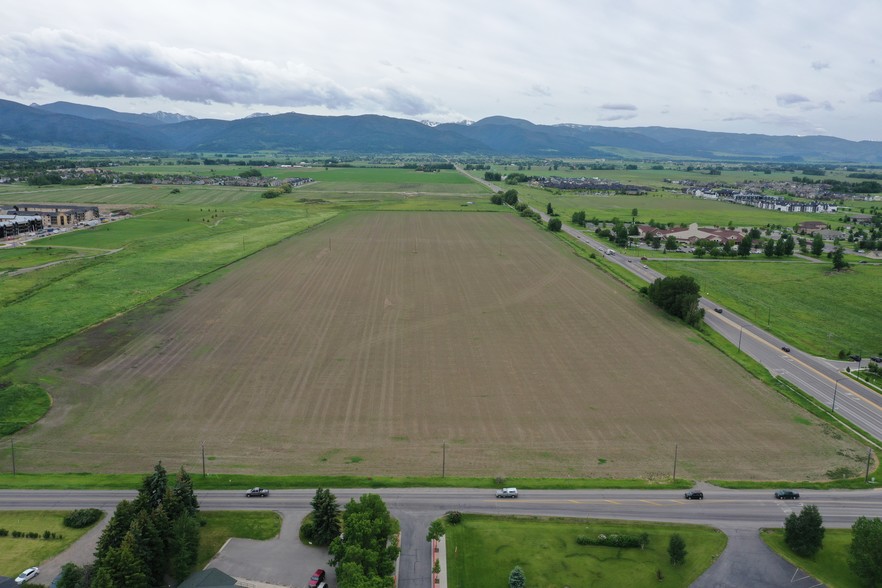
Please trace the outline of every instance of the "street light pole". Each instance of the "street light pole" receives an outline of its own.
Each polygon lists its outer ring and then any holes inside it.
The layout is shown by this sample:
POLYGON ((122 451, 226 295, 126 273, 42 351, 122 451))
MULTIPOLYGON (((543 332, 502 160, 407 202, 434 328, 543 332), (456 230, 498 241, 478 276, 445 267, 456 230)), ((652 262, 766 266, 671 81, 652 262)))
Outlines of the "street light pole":
POLYGON ((836 380, 835 382, 833 399, 832 403, 831 412, 835 413, 836 396, 837 394, 839 380, 840 381, 847 378, 842 377, 836 380))
POLYGON ((738 346, 738 350, 740 353, 741 348, 741 344, 743 332, 743 326, 740 327, 738 346))

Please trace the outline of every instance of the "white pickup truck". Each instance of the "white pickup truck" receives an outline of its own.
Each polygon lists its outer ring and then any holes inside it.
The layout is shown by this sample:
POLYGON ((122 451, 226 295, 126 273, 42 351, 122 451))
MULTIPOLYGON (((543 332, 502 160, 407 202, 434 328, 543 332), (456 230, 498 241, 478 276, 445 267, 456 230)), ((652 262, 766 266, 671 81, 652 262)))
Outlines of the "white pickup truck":
POLYGON ((511 487, 509 488, 504 488, 496 491, 496 498, 518 498, 518 489, 511 487))

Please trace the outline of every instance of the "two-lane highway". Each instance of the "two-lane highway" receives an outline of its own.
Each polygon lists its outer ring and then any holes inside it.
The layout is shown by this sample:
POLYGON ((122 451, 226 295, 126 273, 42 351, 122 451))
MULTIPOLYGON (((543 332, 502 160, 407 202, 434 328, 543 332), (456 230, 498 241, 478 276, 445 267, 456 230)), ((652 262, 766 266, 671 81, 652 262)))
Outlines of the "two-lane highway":
MULTIPOLYGON (((786 516, 808 504, 817 505, 827 528, 848 528, 859 516, 882 517, 882 491, 823 491, 801 490, 799 500, 775 500, 772 490, 727 490, 704 485, 705 500, 686 500, 680 490, 577 490, 555 491, 522 489, 518 499, 496 499, 492 490, 464 489, 350 489, 332 490, 341 504, 368 492, 378 493, 402 525, 402 548, 399 584, 402 588, 421 587, 430 581, 429 563, 431 559, 425 535, 429 522, 451 510, 474 513, 638 520, 713 525, 734 538, 747 537, 730 543, 725 554, 725 569, 713 568, 708 574, 722 574, 723 578, 705 578, 706 585, 738 586, 739 573, 756 573, 758 556, 766 557, 769 569, 775 568, 777 558, 769 553, 755 551, 758 528, 781 527, 786 516)), ((93 507, 111 511, 120 500, 134 498, 134 491, 2 490, 0 494, 0 510, 64 510, 93 507)), ((314 490, 273 490, 269 498, 246 498, 243 491, 205 491, 197 493, 202 510, 273 510, 289 517, 299 517, 309 511, 314 490)))

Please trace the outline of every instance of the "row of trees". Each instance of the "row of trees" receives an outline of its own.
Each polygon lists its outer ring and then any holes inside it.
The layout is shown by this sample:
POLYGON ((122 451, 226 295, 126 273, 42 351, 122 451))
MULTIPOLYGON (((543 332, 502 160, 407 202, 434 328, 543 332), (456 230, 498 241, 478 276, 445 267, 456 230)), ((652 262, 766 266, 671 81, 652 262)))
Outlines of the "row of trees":
POLYGON ((147 588, 153 586, 167 585, 166 576, 182 581, 189 575, 196 562, 200 531, 200 524, 197 518, 199 507, 190 476, 182 467, 178 473, 174 486, 169 485, 167 472, 160 462, 155 466, 153 474, 146 476, 134 501, 121 501, 97 543, 94 564, 81 567, 66 563, 57 588, 147 588))

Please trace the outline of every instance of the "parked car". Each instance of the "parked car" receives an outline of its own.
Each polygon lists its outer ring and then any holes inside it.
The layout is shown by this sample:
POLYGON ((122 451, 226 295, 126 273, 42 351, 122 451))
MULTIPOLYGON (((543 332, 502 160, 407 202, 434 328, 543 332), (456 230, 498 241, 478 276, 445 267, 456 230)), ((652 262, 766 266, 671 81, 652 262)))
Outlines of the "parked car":
POLYGON ((800 496, 798 492, 789 490, 780 490, 775 492, 775 499, 799 499, 800 496))
POLYGON ((325 570, 321 569, 317 569, 312 575, 309 581, 308 586, 310 588, 316 588, 324 583, 326 576, 325 570))
POLYGON ((861 356, 856 354, 851 354, 853 355, 849 355, 849 358, 854 361, 859 362, 862 360, 861 356))
POLYGON ((14 579, 15 583, 20 585, 26 583, 34 578, 38 575, 40 571, 38 567, 30 567, 22 572, 22 573, 14 579))
POLYGON ((872 356, 871 355, 870 360, 878 364, 882 364, 882 358, 874 356, 872 356))
POLYGON ((685 492, 684 498, 690 500, 703 500, 703 491, 698 491, 693 490, 685 492))
POLYGON ((264 488, 256 487, 246 491, 245 496, 248 497, 269 497, 269 490, 264 488))
POLYGON ((721 308, 714 308, 714 312, 721 314, 723 313, 723 309, 721 308))
POLYGON ((512 487, 513 488, 504 488, 496 491, 496 498, 518 498, 518 493, 517 489, 512 487))
POLYGON ((782 351, 789 353, 791 351, 790 347, 786 346, 783 346, 781 347, 782 351))

